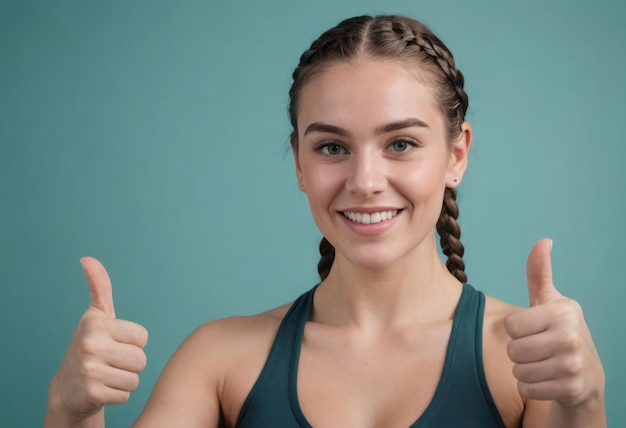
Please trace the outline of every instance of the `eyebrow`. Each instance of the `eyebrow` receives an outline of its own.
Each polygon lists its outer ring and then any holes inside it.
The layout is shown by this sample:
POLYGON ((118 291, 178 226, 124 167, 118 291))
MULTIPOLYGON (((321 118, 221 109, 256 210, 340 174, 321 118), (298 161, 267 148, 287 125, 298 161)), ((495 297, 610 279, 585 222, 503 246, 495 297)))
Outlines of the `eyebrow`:
MULTIPOLYGON (((430 128, 427 123, 417 118, 408 118, 405 119, 378 126, 375 130, 375 134, 379 135, 402 129, 414 127, 423 128, 430 128)), ((347 136, 350 134, 346 129, 333 125, 320 122, 313 122, 304 130, 304 136, 312 132, 330 133, 342 136, 347 136)))

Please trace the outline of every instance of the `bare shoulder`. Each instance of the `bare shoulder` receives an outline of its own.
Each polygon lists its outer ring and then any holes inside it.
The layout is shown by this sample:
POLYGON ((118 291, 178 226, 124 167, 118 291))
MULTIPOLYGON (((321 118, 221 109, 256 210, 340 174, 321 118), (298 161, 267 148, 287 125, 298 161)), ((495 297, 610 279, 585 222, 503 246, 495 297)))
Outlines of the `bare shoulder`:
MULTIPOLYGON (((519 311, 524 308, 501 301, 490 296, 486 296, 483 332, 483 355, 486 378, 491 394, 500 413, 507 427, 518 427, 522 425, 522 418, 527 421, 529 412, 533 413, 537 423, 547 417, 548 403, 525 400, 521 396, 517 388, 517 381, 513 375, 513 364, 508 356, 507 349, 510 339, 505 329, 505 316, 519 311)), ((538 424, 530 426, 541 426, 538 424)))
POLYGON ((246 351, 269 339, 272 340, 281 321, 291 305, 290 303, 259 314, 248 316, 236 316, 208 322, 197 328, 186 340, 191 347, 205 348, 209 354, 219 358, 226 355, 232 355, 240 351, 246 351))
POLYGON ((485 332, 489 333, 489 337, 484 337, 487 339, 508 343, 508 336, 504 328, 504 320, 506 316, 524 308, 522 308, 497 299, 491 296, 485 295, 485 305, 484 322, 485 332))
POLYGON ((265 312, 250 316, 238 316, 208 322, 200 326, 189 335, 170 359, 160 376, 144 409, 134 426, 139 427, 181 426, 194 427, 217 427, 222 425, 233 426, 244 400, 262 369, 281 321, 292 303, 265 312))
MULTIPOLYGON (((510 339, 505 329, 505 319, 508 315, 516 312, 522 309, 522 308, 486 295, 483 330, 483 346, 485 358, 485 364, 486 370, 494 366, 499 370, 512 369, 512 364, 509 359, 506 349, 510 339)), ((506 377, 512 377, 511 371, 509 371, 506 377)))

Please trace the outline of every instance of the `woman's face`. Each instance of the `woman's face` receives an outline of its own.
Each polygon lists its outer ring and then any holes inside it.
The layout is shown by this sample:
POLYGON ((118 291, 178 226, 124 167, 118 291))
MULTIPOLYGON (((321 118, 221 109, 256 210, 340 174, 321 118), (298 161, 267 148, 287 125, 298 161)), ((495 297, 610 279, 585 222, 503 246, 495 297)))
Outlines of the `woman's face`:
POLYGON ((420 252, 420 248, 432 250, 434 227, 440 214, 445 186, 454 187, 460 183, 464 171, 471 139, 471 131, 467 123, 459 139, 449 143, 446 136, 444 119, 433 98, 433 91, 417 77, 415 70, 410 71, 399 62, 367 60, 354 63, 339 63, 314 76, 302 89, 297 120, 298 130, 295 158, 299 185, 307 195, 314 219, 322 233, 336 249, 337 254, 362 267, 380 268, 420 252))

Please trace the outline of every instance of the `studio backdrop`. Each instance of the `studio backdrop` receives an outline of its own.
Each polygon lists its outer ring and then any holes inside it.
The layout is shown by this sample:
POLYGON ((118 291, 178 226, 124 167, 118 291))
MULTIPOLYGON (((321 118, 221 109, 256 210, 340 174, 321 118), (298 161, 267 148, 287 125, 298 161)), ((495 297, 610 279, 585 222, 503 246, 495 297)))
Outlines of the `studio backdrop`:
POLYGON ((48 384, 62 359, 76 323, 90 301, 79 259, 87 254, 101 259, 111 274, 117 316, 143 324, 149 331, 148 364, 141 376, 141 385, 127 404, 108 408, 106 421, 111 428, 129 426, 142 409, 161 369, 183 339, 202 322, 232 315, 256 313, 287 302, 315 284, 319 234, 295 179, 286 108, 292 71, 301 54, 321 31, 352 15, 401 13, 426 22, 451 49, 466 79, 474 137, 468 172, 459 190, 460 219, 469 282, 490 295, 526 307, 525 257, 536 240, 546 236, 554 239, 553 262, 556 285, 562 293, 581 302, 606 370, 609 426, 626 425, 623 386, 626 382, 624 332, 626 208, 624 101, 626 97, 626 3, 619 1, 383 0, 251 1, 72 1, 0 0, 0 375, 0 426, 33 427, 43 424, 48 384))

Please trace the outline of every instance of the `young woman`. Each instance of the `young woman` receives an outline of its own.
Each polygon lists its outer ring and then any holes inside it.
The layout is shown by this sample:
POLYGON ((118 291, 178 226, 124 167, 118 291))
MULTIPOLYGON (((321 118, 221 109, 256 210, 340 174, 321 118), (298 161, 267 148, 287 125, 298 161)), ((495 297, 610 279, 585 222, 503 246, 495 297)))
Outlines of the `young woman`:
MULTIPOLYGON (((472 138, 471 126, 464 119, 468 104, 462 75, 445 45, 421 23, 399 16, 349 18, 321 35, 302 56, 293 76, 289 109, 293 131, 291 138, 298 182, 310 203, 311 212, 324 237, 320 245, 319 284, 292 303, 252 317, 238 317, 206 323, 190 335, 168 363, 135 427, 566 427, 605 427, 603 369, 578 304, 560 295, 551 282, 550 240, 537 242, 528 259, 528 284, 531 307, 524 310, 490 298, 466 284, 455 189, 463 180, 472 138), (435 228, 448 261, 444 266, 437 253, 435 228)), ((124 402, 138 383, 138 374, 145 365, 146 330, 136 324, 115 319, 110 283, 105 269, 93 258, 84 258, 83 263, 92 295, 91 305, 81 319, 62 365, 51 382, 46 426, 104 426, 104 405, 124 402)))

